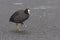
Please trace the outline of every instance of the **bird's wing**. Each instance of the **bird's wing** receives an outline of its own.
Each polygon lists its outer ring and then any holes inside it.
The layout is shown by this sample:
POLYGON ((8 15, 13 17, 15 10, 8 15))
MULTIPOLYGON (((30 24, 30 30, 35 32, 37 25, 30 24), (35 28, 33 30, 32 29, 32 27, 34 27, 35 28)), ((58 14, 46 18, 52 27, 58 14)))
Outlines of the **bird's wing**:
POLYGON ((28 17, 27 16, 26 14, 20 14, 14 17, 14 21, 19 22, 24 20, 28 17))

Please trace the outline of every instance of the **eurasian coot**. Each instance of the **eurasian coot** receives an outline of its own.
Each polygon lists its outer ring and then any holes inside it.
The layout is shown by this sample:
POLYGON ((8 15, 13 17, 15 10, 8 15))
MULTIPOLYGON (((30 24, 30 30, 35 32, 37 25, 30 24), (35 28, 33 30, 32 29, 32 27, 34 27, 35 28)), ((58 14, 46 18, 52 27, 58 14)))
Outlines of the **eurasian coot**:
POLYGON ((16 27, 17 31, 21 31, 18 24, 20 23, 22 25, 25 23, 22 23, 28 19, 30 15, 29 16, 30 12, 29 8, 24 9, 26 10, 19 10, 13 13, 14 14, 10 17, 9 22, 11 22, 16 23, 16 27))

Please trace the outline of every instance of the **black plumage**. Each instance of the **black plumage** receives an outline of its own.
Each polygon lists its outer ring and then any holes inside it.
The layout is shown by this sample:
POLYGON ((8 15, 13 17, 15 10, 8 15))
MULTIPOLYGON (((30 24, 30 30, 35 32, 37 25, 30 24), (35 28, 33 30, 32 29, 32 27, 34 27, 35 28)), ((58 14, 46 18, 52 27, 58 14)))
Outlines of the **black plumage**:
POLYGON ((29 16, 30 12, 29 8, 24 9, 26 10, 19 10, 13 13, 14 14, 10 17, 9 22, 13 22, 16 23, 16 27, 17 31, 21 31, 18 24, 21 23, 21 25, 25 24, 23 22, 28 19, 30 15, 29 16))
POLYGON ((9 21, 12 22, 17 23, 21 23, 21 24, 26 20, 28 19, 30 15, 29 16, 28 9, 27 7, 25 10, 19 10, 17 11, 11 16, 9 21))

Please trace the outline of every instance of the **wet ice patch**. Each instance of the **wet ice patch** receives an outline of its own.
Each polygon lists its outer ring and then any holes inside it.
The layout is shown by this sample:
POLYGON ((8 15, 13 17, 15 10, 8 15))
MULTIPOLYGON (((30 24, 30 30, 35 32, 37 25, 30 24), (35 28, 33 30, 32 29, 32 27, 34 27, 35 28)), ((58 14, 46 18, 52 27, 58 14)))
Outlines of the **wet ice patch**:
POLYGON ((49 6, 41 6, 33 8, 34 9, 43 9, 52 8, 49 6))
POLYGON ((13 5, 23 5, 23 3, 13 3, 13 5))

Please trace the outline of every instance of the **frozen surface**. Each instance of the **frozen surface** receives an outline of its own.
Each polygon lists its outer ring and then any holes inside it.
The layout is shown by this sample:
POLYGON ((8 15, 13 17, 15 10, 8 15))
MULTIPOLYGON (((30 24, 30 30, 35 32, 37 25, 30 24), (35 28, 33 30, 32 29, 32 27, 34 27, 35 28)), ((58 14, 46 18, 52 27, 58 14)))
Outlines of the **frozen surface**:
POLYGON ((0 40, 60 40, 60 0, 0 0, 0 40), (23 30, 26 30, 18 33, 16 33, 16 25, 13 23, 9 23, 9 19, 12 14, 17 10, 26 8, 27 7, 31 9, 31 15, 29 19, 25 22, 25 26, 26 25, 28 26, 23 30))

